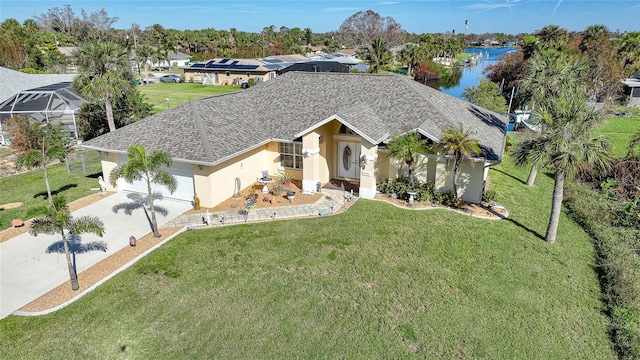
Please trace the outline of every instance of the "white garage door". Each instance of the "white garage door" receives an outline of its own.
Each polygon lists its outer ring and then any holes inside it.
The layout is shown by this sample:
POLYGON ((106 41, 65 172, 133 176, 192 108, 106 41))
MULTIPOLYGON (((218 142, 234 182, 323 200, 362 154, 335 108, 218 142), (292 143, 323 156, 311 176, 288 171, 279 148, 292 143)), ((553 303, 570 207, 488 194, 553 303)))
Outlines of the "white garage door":
MULTIPOLYGON (((191 201, 194 195, 193 169, 193 165, 184 163, 176 163, 174 162, 168 170, 177 180, 177 189, 172 195, 166 187, 156 184, 151 184, 153 193, 161 193, 166 198, 170 198, 191 201)), ((136 181, 132 184, 128 183, 122 179, 120 179, 118 184, 120 189, 128 191, 141 192, 139 193, 147 194, 147 185, 145 180, 136 181)), ((120 159, 121 159, 120 163, 123 164, 127 161, 126 155, 121 155, 120 159)))

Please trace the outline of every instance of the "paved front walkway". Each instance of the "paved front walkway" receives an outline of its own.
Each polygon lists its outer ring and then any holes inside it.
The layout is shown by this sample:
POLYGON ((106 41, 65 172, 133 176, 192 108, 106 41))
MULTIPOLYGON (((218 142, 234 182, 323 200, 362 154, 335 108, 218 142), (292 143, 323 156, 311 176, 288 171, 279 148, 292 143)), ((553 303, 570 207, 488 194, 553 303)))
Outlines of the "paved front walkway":
POLYGON ((244 209, 240 210, 217 212, 211 212, 211 223, 207 225, 203 221, 204 213, 186 215, 182 215, 172 221, 165 224, 166 227, 181 227, 188 226, 194 228, 210 226, 228 225, 233 224, 249 222, 264 221, 311 216, 328 215, 338 210, 346 203, 356 199, 345 199, 342 190, 326 189, 322 189, 323 196, 314 204, 304 205, 291 205, 276 207, 246 210, 244 209))

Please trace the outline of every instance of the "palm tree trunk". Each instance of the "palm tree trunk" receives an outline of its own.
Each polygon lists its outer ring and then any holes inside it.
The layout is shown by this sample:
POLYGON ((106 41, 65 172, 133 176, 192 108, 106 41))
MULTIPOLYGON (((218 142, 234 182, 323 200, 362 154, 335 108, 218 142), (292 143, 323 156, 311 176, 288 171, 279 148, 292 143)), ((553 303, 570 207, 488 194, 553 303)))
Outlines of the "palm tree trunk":
POLYGON ((563 189, 566 175, 563 170, 558 170, 556 173, 553 193, 552 202, 551 213, 547 230, 545 240, 551 244, 555 242, 557 231, 559 224, 563 198, 563 189))
POLYGON ((458 167, 459 166, 458 161, 457 159, 454 159, 454 164, 452 174, 452 180, 454 196, 454 202, 456 202, 457 204, 458 197, 457 180, 456 182, 457 177, 458 167))
POLYGON ((115 131, 116 129, 114 118, 112 105, 110 96, 108 93, 105 99, 105 107, 107 118, 109 130, 111 132, 115 131))
POLYGON ((151 185, 150 181, 147 180, 148 190, 149 202, 149 206, 151 214, 152 220, 152 229, 153 233, 156 238, 161 236, 158 231, 156 216, 153 203, 153 198, 151 189, 151 185))
POLYGON ((73 266, 69 250, 67 239, 64 233, 62 231, 64 250, 68 266, 68 269, 70 277, 72 288, 74 291, 79 289, 79 284, 78 280, 77 275, 73 266))
POLYGON ((537 164, 534 163, 531 168, 527 181, 527 186, 533 186, 537 175, 538 169, 537 164))
POLYGON ((52 195, 51 189, 48 177, 47 167, 46 164, 43 163, 44 178, 46 186, 48 198, 48 202, 50 206, 53 206, 52 195))

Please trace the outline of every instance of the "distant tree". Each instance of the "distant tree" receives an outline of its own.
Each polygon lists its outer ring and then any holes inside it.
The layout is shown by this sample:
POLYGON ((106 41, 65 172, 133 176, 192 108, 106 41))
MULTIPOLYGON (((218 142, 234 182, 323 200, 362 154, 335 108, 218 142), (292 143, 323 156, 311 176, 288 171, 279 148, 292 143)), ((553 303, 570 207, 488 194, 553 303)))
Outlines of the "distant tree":
POLYGON ((442 156, 453 156, 453 164, 452 179, 454 196, 454 200, 457 202, 459 196, 458 193, 458 181, 457 179, 461 162, 465 157, 469 158, 475 155, 481 155, 481 150, 477 140, 471 138, 471 131, 463 128, 462 123, 458 128, 454 127, 450 127, 442 132, 439 142, 433 145, 433 150, 442 156))
POLYGON ((425 155, 428 151, 428 146, 425 140, 421 139, 421 135, 417 132, 406 132, 408 133, 395 135, 387 145, 390 156, 399 160, 406 164, 408 169, 408 175, 412 189, 415 184, 414 176, 416 163, 417 165, 420 160, 420 155, 425 155))
POLYGON ((67 262, 68 270, 71 282, 71 286, 74 291, 79 289, 79 284, 76 272, 71 259, 69 248, 69 243, 70 237, 79 235, 85 233, 92 233, 102 237, 104 233, 104 224, 96 217, 88 216, 84 216, 77 218, 73 218, 64 198, 60 195, 55 197, 54 201, 48 205, 43 205, 30 208, 27 212, 28 217, 38 216, 33 219, 29 230, 30 234, 36 236, 40 234, 60 235, 62 241, 67 262))
POLYGON ((64 135, 61 130, 61 126, 54 126, 50 124, 43 126, 34 123, 30 123, 25 117, 11 119, 13 120, 9 122, 9 137, 13 145, 14 139, 16 146, 12 145, 14 150, 18 151, 18 159, 15 165, 19 168, 25 167, 30 169, 39 168, 43 170, 49 205, 53 204, 52 194, 48 176, 47 167, 52 161, 57 160, 63 161, 67 153, 64 135))
POLYGON ((155 151, 149 155, 142 145, 129 146, 127 153, 128 159, 126 163, 118 166, 111 171, 109 178, 111 186, 117 186, 118 179, 122 178, 130 184, 137 180, 144 180, 147 185, 150 212, 152 217, 152 230, 155 237, 160 237, 155 212, 153 201, 153 195, 151 185, 153 183, 165 186, 172 194, 177 188, 177 181, 175 177, 167 171, 160 167, 164 166, 167 168, 171 167, 172 161, 169 153, 162 151, 155 151))
POLYGON ((635 72, 640 71, 640 31, 636 31, 634 32, 628 32, 624 34, 620 38, 616 40, 616 46, 619 56, 623 63, 624 77, 631 77, 635 72))
POLYGON ((360 53, 361 57, 369 63, 369 72, 376 73, 381 69, 384 69, 391 61, 392 55, 388 48, 386 42, 381 38, 376 38, 367 48, 363 49, 360 53))
MULTIPOLYGON (((147 117, 151 114, 151 105, 146 102, 143 96, 137 88, 132 88, 114 100, 114 121, 117 129, 147 117)), ((108 126, 105 122, 106 114, 104 103, 100 102, 88 102, 81 105, 80 111, 77 117, 78 135, 84 141, 86 141, 109 132, 108 126)))
POLYGON ((583 34, 582 42, 580 48, 589 63, 587 92, 591 100, 605 103, 605 105, 610 105, 616 100, 622 89, 622 85, 620 79, 624 77, 623 71, 624 61, 619 56, 609 31, 604 25, 593 25, 586 28, 583 34))
POLYGON ((406 40, 407 34, 397 22, 391 17, 383 17, 371 10, 367 10, 366 12, 360 11, 347 18, 342 24, 337 32, 338 39, 344 46, 352 48, 367 46, 376 39, 381 38, 391 47, 397 46, 403 44, 406 40))
MULTIPOLYGON (((526 72, 527 61, 523 52, 519 51, 501 56, 496 64, 487 66, 484 71, 486 78, 497 84, 501 84, 503 95, 507 96, 511 94, 514 88, 518 89, 520 80, 522 79, 526 72)), ((517 102, 516 107, 521 105, 520 103, 525 101, 517 98, 514 100, 517 102)))
POLYGON ((152 47, 146 44, 142 44, 135 49, 136 53, 136 60, 138 64, 139 68, 144 67, 146 83, 149 84, 149 63, 154 54, 154 51, 152 47))
POLYGON ((115 131, 116 128, 113 113, 113 98, 125 92, 127 88, 135 86, 130 68, 127 50, 111 42, 101 42, 99 43, 86 43, 75 52, 76 63, 79 68, 80 75, 73 80, 73 87, 82 95, 93 101, 103 101, 105 106, 109 131, 115 131))
POLYGON ((500 113, 507 113, 507 103, 504 97, 500 94, 500 90, 498 85, 488 80, 482 79, 478 85, 465 88, 464 92, 462 94, 462 98, 472 103, 488 110, 500 113))
POLYGON ((538 47, 548 49, 553 49, 561 51, 568 49, 569 33, 567 30, 556 25, 548 25, 537 31, 534 35, 539 39, 538 47))

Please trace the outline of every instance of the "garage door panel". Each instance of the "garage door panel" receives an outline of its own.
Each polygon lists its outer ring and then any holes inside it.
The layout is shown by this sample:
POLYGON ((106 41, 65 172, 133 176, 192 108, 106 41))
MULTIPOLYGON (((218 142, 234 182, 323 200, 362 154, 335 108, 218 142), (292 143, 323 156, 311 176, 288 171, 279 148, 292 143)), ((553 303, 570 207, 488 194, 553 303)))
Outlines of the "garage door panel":
MULTIPOLYGON (((160 193, 163 197, 168 198, 192 201, 194 194, 193 167, 191 164, 181 163, 174 163, 172 167, 166 170, 176 178, 177 182, 177 187, 175 192, 172 195, 165 186, 151 183, 152 193, 160 193)), ((147 184, 145 180, 134 181, 132 184, 128 183, 122 179, 120 179, 118 184, 120 189, 127 191, 139 192, 140 193, 147 194, 147 184)), ((124 164, 127 160, 127 156, 121 156, 120 164, 124 164)))

